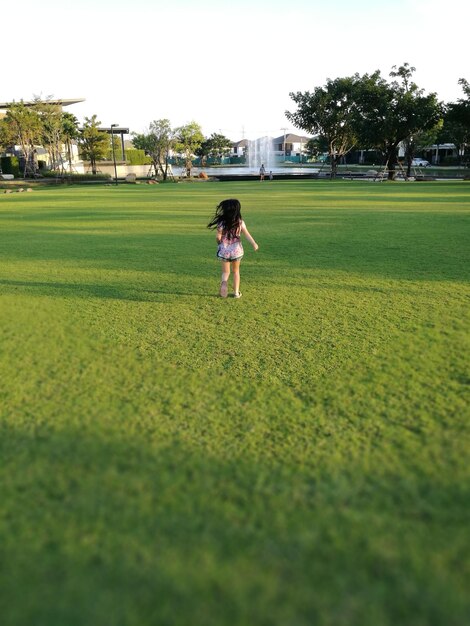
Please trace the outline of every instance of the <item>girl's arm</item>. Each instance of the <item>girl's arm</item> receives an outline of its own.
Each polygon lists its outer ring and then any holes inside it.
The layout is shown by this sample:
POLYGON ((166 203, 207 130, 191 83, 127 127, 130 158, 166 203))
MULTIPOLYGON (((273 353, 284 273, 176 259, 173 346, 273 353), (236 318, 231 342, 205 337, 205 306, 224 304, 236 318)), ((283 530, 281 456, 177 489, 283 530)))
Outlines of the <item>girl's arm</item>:
POLYGON ((259 247, 255 240, 254 239, 249 232, 244 222, 242 222, 242 224, 241 229, 244 234, 253 247, 255 251, 257 251, 259 247))
POLYGON ((223 234, 223 229, 218 227, 216 233, 216 239, 218 244, 220 244, 222 240, 223 234))

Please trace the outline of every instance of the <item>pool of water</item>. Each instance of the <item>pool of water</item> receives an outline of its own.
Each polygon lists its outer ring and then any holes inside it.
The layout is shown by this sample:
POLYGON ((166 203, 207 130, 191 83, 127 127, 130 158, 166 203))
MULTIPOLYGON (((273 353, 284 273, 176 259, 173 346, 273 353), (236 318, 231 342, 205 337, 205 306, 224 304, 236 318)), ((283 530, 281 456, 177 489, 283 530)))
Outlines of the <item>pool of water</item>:
MULTIPOLYGON (((247 166, 234 166, 230 167, 192 167, 192 175, 197 176, 200 172, 204 172, 209 176, 242 176, 259 175, 259 168, 251 168, 247 166)), ((285 167, 274 167, 270 170, 266 171, 266 177, 269 177, 269 171, 272 171, 273 174, 311 174, 319 172, 319 168, 307 165, 299 166, 285 167)), ((182 173, 183 169, 175 166, 173 168, 173 173, 178 176, 182 173)))

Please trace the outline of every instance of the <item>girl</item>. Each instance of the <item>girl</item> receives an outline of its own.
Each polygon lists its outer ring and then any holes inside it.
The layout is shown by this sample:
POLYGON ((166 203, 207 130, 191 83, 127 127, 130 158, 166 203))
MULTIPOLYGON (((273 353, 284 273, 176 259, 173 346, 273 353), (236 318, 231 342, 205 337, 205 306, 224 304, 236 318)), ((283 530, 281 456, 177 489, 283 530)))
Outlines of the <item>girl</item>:
POLYGON ((217 240, 218 244, 217 257, 222 261, 222 273, 220 289, 220 296, 226 299, 228 291, 228 281, 230 274, 230 267, 232 264, 233 276, 234 297, 239 299, 242 295, 239 290, 240 280, 239 266, 244 253, 243 247, 240 238, 242 232, 256 251, 259 247, 248 231, 241 215, 241 207, 240 202, 236 199, 228 199, 223 201, 217 206, 215 214, 208 226, 211 229, 217 228, 217 240))

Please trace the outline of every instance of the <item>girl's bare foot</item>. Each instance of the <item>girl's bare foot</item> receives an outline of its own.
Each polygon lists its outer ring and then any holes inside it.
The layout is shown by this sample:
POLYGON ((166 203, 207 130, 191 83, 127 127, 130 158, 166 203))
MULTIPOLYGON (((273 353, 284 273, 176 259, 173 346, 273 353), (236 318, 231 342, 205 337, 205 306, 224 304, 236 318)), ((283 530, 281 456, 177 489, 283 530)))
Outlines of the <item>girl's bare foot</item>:
POLYGON ((220 295, 222 298, 226 298, 228 293, 228 290, 227 281, 222 281, 220 287, 220 295))

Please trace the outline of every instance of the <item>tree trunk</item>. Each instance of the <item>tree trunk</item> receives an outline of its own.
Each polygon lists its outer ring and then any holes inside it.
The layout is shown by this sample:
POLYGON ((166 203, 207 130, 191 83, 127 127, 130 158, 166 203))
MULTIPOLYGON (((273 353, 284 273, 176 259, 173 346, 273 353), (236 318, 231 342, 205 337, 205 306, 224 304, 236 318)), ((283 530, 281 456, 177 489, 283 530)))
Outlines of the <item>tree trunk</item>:
POLYGON ((388 180, 395 181, 396 173, 396 166, 398 158, 397 157, 397 147, 393 146, 389 151, 388 158, 388 180))
POLYGON ((406 177, 409 178, 410 178, 411 174, 411 168, 412 158, 412 154, 408 154, 407 157, 406 162, 407 160, 406 177))
POLYGON ((406 179, 410 179, 411 173, 412 161, 414 157, 416 147, 414 142, 412 138, 408 138, 404 143, 405 147, 405 155, 406 171, 405 175, 406 179))
POLYGON ((162 174, 163 180, 164 181, 168 180, 167 179, 168 171, 168 164, 167 160, 163 161, 159 161, 160 170, 162 174))
POLYGON ((71 144, 69 139, 67 139, 67 149, 69 164, 69 170, 71 174, 72 172, 72 161, 71 148, 71 144))
POLYGON ((152 162, 155 172, 155 177, 158 177, 159 167, 159 163, 158 159, 154 158, 152 158, 152 162))
POLYGON ((330 154, 331 170, 330 179, 336 178, 337 173, 338 157, 338 156, 334 154, 330 154))

